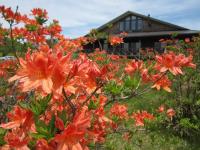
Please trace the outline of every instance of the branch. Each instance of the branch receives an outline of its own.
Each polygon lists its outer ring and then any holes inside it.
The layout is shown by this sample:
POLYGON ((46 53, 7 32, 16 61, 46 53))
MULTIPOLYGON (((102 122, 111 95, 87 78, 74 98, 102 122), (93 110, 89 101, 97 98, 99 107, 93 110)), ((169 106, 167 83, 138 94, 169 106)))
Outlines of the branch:
POLYGON ((84 106, 92 97, 93 96, 94 96, 99 89, 104 85, 103 81, 101 84, 100 82, 100 85, 96 87, 96 89, 89 95, 91 96, 88 96, 86 100, 83 102, 82 106, 84 106))
MULTIPOLYGON (((16 50, 14 44, 13 31, 13 29, 12 29, 14 21, 11 21, 10 23, 9 21, 10 33, 11 45, 12 49, 14 52, 14 54, 19 64, 19 58, 18 58, 16 50)), ((15 19, 16 15, 17 15, 18 7, 18 5, 15 12, 15 15, 13 19, 15 19)))
POLYGON ((64 88, 64 86, 62 91, 64 96, 72 111, 73 115, 74 118, 76 111, 76 107, 75 106, 67 96, 65 91, 64 88))
MULTIPOLYGON (((117 100, 124 100, 132 98, 135 96, 139 96, 151 90, 151 86, 149 86, 147 87, 140 92, 138 93, 135 91, 134 91, 128 96, 122 96, 118 98, 114 97, 113 96, 112 100, 108 101, 104 106, 106 106, 111 103, 117 100)), ((158 78, 155 82, 154 80, 153 85, 160 80, 166 75, 168 71, 164 72, 160 77, 161 78, 158 78)), ((138 84, 138 85, 136 89, 138 89, 139 88, 140 80, 138 84)))
MULTIPOLYGON (((147 87, 141 91, 141 92, 137 94, 137 96, 141 95, 149 91, 150 90, 151 90, 150 86, 148 87, 147 87)), ((160 77, 161 78, 158 78, 155 82, 154 80, 153 85, 157 82, 161 80, 168 72, 169 71, 164 72, 160 77)))

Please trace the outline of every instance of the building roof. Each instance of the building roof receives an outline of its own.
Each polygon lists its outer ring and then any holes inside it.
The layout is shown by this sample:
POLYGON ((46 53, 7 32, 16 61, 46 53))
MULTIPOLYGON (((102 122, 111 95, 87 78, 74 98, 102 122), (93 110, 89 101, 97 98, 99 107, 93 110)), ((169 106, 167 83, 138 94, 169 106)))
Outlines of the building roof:
POLYGON ((167 22, 161 20, 148 16, 143 15, 135 12, 129 11, 126 12, 110 21, 96 29, 99 31, 100 31, 108 27, 109 24, 111 24, 115 23, 119 21, 127 16, 132 15, 147 19, 151 20, 149 21, 153 21, 169 26, 175 28, 179 30, 190 30, 188 29, 183 27, 167 22))
POLYGON ((183 30, 181 31, 166 31, 150 32, 139 32, 129 33, 125 36, 128 37, 147 37, 156 36, 171 35, 175 33, 177 33, 179 35, 185 35, 183 34, 187 35, 191 35, 189 34, 193 35, 196 34, 200 34, 200 31, 192 30, 183 30))

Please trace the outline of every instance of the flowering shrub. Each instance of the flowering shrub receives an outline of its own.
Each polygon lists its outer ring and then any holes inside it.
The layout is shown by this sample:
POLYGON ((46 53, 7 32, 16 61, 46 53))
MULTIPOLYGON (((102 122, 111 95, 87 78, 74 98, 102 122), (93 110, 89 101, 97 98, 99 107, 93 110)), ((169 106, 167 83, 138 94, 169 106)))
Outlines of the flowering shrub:
MULTIPOLYGON (((13 42, 12 43, 13 52, 16 57, 15 63, 6 61, 1 62, 0 69, 1 77, 8 81, 9 86, 7 94, 11 96, 16 102, 11 111, 7 113, 7 119, 2 122, 0 126, 3 131, 1 135, 1 143, 2 149, 36 149, 40 150, 44 149, 73 150, 85 150, 90 148, 92 144, 101 144, 105 142, 105 137, 109 134, 122 131, 123 123, 129 120, 134 120, 133 127, 139 127, 144 128, 146 120, 152 121, 156 120, 156 109, 152 114, 144 110, 136 111, 130 113, 128 108, 125 104, 121 104, 122 101, 130 100, 131 98, 142 95, 154 89, 159 90, 163 89, 168 92, 171 92, 172 80, 178 75, 183 75, 183 69, 189 67, 196 68, 192 61, 192 55, 185 55, 169 51, 160 55, 156 55, 154 59, 148 62, 140 60, 129 60, 125 57, 113 55, 109 55, 104 51, 96 51, 88 55, 81 52, 83 45, 93 41, 89 38, 83 37, 73 40, 65 38, 61 33, 61 28, 58 22, 54 20, 50 25, 46 25, 48 17, 46 10, 38 9, 33 9, 30 17, 21 14, 17 11, 15 12, 1 5, 0 10, 1 15, 10 25, 10 29, 4 29, 11 41, 25 42, 28 44, 27 52, 24 57, 19 57, 15 46, 13 42), (24 27, 13 27, 13 23, 22 23, 24 27), (10 68, 13 72, 7 72, 10 68)), ((123 38, 119 37, 111 37, 110 40, 111 45, 119 44, 123 42, 123 38)), ((166 118, 169 117, 171 121, 176 112, 170 107, 165 114, 166 118)), ((160 108, 158 112, 163 112, 164 108, 160 108)), ((4 94, 1 99, 7 99, 4 94)), ((2 32, 1 36, 5 36, 2 32)))
POLYGON ((123 38, 121 37, 116 36, 112 36, 109 38, 109 42, 112 46, 121 44, 122 42, 123 44, 123 38))
POLYGON ((192 141, 195 141, 198 136, 199 138, 200 132, 200 125, 199 121, 200 117, 199 112, 200 112, 199 107, 199 101, 200 97, 199 90, 199 86, 200 80, 199 75, 200 71, 199 66, 200 66, 199 62, 199 56, 200 40, 199 35, 198 37, 188 38, 183 39, 185 40, 180 40, 178 41, 175 37, 171 39, 163 39, 163 42, 166 42, 168 46, 166 48, 167 50, 171 49, 172 53, 178 52, 177 51, 182 54, 179 54, 180 60, 177 64, 182 64, 182 62, 186 62, 190 59, 192 59, 196 66, 186 63, 189 67, 184 73, 183 71, 179 69, 176 71, 172 71, 174 75, 175 74, 182 74, 185 76, 179 76, 173 80, 172 90, 173 88, 173 90, 170 96, 168 96, 169 98, 174 100, 175 113, 172 111, 175 116, 171 124, 167 124, 167 122, 165 126, 172 127, 172 128, 174 132, 182 137, 186 137, 192 141), (190 56, 186 59, 180 55, 183 54, 186 55, 190 56), (196 68, 194 69, 190 69, 194 67, 196 68))

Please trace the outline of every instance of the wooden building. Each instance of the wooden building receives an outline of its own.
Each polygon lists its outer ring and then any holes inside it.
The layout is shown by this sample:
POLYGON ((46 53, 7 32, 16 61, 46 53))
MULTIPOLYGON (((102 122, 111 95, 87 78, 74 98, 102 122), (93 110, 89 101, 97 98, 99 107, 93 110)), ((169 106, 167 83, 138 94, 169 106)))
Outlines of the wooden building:
MULTIPOLYGON (((200 31, 192 30, 176 25, 163 21, 150 17, 150 15, 147 16, 133 12, 129 11, 128 11, 123 14, 117 17, 105 24, 96 29, 98 30, 96 31, 105 33, 108 35, 118 35, 123 32, 124 32, 128 33, 126 37, 124 39, 124 43, 115 48, 115 52, 117 53, 129 55, 134 55, 138 53, 139 49, 152 48, 160 52, 162 52, 165 45, 163 43, 159 42, 160 39, 167 38, 171 38, 172 34, 176 33, 178 39, 191 38, 192 36, 199 35, 200 31)), ((102 39, 101 42, 103 46, 103 48, 109 51, 112 51, 113 47, 108 44, 107 41, 102 39)), ((96 46, 98 45, 97 43, 96 46)))

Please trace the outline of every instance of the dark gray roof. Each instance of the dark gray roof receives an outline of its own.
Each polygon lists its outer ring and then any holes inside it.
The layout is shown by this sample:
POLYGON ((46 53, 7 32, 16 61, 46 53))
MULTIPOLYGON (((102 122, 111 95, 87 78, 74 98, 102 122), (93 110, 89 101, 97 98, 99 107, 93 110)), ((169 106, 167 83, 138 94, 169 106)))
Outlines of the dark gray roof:
POLYGON ((128 37, 147 37, 156 36, 171 35, 175 33, 177 33, 179 35, 189 35, 200 34, 200 31, 192 30, 183 30, 181 31, 166 31, 150 32, 135 32, 129 33, 125 36, 128 37))
POLYGON ((125 17, 131 15, 137 16, 143 18, 148 19, 153 21, 158 22, 165 25, 181 30, 189 30, 189 29, 173 24, 157 19, 156 19, 152 17, 143 15, 135 12, 129 11, 126 12, 110 21, 96 29, 100 31, 106 28, 108 28, 106 27, 110 24, 112 24, 119 21, 125 17))

